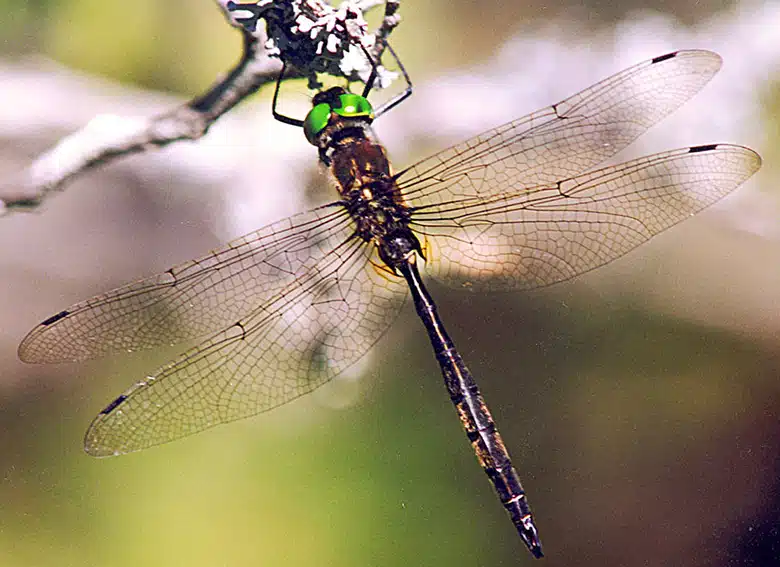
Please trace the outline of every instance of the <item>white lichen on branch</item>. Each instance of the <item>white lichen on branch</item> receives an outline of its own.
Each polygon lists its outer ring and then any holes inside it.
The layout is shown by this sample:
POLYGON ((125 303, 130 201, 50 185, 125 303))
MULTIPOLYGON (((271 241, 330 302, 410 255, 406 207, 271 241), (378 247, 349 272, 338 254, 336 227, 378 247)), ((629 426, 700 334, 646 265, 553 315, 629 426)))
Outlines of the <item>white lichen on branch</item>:
MULTIPOLYGON (((309 88, 316 89, 322 87, 317 74, 343 77, 349 80, 367 80, 372 70, 372 63, 366 56, 366 52, 375 60, 380 60, 386 35, 400 22, 397 13, 398 1, 386 3, 385 20, 375 34, 370 33, 363 13, 382 3, 377 1, 345 2, 336 8, 321 0, 288 0, 276 1, 266 0, 238 3, 231 0, 225 3, 225 8, 234 25, 242 27, 259 39, 264 31, 266 35, 264 46, 267 54, 281 59, 284 63, 293 67, 309 80, 309 88), (257 27, 260 19, 266 22, 265 31, 257 27)), ((379 69, 379 86, 387 86, 393 79, 387 70, 379 69)))

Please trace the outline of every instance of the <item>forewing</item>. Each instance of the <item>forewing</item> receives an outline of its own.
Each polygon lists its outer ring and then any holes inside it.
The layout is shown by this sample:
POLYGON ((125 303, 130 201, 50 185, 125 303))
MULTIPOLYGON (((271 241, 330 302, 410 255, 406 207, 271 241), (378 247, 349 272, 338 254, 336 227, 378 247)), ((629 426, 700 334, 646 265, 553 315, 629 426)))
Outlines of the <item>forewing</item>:
POLYGON ((255 309, 252 313, 183 354, 172 363, 161 368, 118 398, 97 416, 86 435, 85 450, 93 456, 106 456, 131 452, 188 435, 219 424, 247 417, 279 406, 320 386, 356 362, 378 339, 394 320, 407 293, 403 280, 376 267, 372 262, 373 248, 357 238, 344 242, 294 281, 287 284, 274 300, 255 309))
POLYGON ((550 184, 583 172, 617 153, 653 125, 678 108, 702 88, 720 68, 721 60, 717 54, 699 49, 671 53, 633 66, 588 88, 561 102, 489 131, 432 156, 397 174, 399 185, 410 204, 415 207, 479 196, 485 199, 512 190, 550 184))
POLYGON ((182 264, 158 275, 138 281, 77 304, 45 320, 28 334, 19 346, 19 357, 26 362, 49 363, 83 360, 110 354, 175 344, 187 339, 208 335, 226 327, 244 317, 260 305, 274 300, 299 274, 311 269, 337 245, 350 236, 352 224, 343 207, 326 206, 282 220, 235 240, 199 259, 182 264))
POLYGON ((412 227, 424 237, 429 252, 426 267, 433 276, 451 285, 467 285, 492 289, 524 289, 544 286, 568 279, 612 261, 659 233, 719 200, 744 182, 760 168, 761 158, 753 151, 744 147, 720 144, 663 152, 534 188, 524 188, 520 183, 508 184, 506 194, 488 198, 473 196, 426 207, 416 211, 412 218, 412 227))

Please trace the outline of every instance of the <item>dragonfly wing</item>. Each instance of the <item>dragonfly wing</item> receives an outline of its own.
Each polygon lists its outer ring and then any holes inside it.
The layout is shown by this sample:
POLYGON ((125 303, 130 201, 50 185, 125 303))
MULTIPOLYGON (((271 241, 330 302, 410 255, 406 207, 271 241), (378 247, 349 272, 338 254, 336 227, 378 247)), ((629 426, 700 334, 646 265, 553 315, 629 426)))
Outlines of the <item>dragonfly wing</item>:
POLYGON ((85 450, 94 456, 107 456, 131 452, 186 436, 222 423, 240 419, 274 408, 311 391, 339 374, 363 356, 393 322, 407 293, 403 280, 386 274, 371 264, 373 249, 357 238, 343 242, 311 269, 286 286, 275 299, 257 308, 250 314, 186 352, 173 362, 159 369, 115 400, 95 418, 86 435, 85 450))
POLYGON ((342 207, 325 206, 267 226, 232 242, 199 259, 182 264, 158 275, 138 281, 77 304, 45 320, 28 334, 19 346, 19 357, 26 362, 49 363, 77 361, 117 353, 175 344, 185 340, 207 335, 232 324, 260 305, 273 299, 301 272, 305 272, 326 256, 331 248, 349 236, 353 229, 347 213, 342 207))
POLYGON ((428 272, 446 284, 475 286, 481 289, 528 289, 564 281, 614 260, 661 232, 719 200, 743 183, 760 168, 761 159, 753 150, 739 146, 719 144, 667 151, 534 188, 525 188, 517 180, 509 179, 503 195, 487 198, 475 196, 424 207, 414 212, 411 225, 424 236, 429 253, 428 272))
POLYGON ((579 174, 597 165, 620 151, 653 125, 678 108, 700 90, 720 68, 721 60, 717 54, 700 50, 675 52, 640 63, 606 79, 556 104, 491 130, 425 159, 397 175, 399 185, 410 204, 420 206, 475 196, 488 197, 502 193, 508 185, 530 187, 554 183, 558 180, 579 174))

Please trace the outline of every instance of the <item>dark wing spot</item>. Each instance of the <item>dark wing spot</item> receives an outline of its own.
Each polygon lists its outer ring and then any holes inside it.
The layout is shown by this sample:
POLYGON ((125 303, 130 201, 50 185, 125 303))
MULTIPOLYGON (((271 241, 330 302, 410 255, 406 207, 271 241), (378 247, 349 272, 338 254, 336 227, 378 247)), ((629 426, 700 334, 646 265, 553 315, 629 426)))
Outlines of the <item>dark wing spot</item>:
POLYGON ((719 144, 711 144, 707 145, 695 146, 689 149, 689 153, 697 153, 711 151, 717 148, 719 144))
POLYGON ((675 57, 679 53, 676 51, 670 53, 653 58, 652 61, 653 64, 659 63, 675 57))
POLYGON ((48 318, 41 323, 42 326, 48 326, 64 318, 70 314, 70 311, 64 310, 48 318))
POLYGON ((127 395, 122 394, 114 400, 100 412, 102 416, 103 415, 107 415, 112 412, 127 399, 127 395))

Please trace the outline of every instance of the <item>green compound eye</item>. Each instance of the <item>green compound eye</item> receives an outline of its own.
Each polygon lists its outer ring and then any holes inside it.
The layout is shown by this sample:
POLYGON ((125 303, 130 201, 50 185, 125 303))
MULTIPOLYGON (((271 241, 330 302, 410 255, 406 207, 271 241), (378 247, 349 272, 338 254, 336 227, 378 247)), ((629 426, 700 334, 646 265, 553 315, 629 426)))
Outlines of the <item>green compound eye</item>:
POLYGON ((373 119, 373 108, 366 98, 352 93, 345 93, 338 96, 337 104, 322 103, 315 105, 306 117, 304 121, 303 127, 306 138, 312 145, 317 145, 317 138, 322 131, 328 124, 332 113, 347 118, 366 117, 370 123, 373 119))
POLYGON ((329 121, 331 113, 330 105, 326 103, 321 103, 314 106, 304 120, 303 128, 306 139, 313 145, 317 145, 317 137, 327 125, 329 121))
POLYGON ((346 93, 339 96, 340 107, 333 107, 333 112, 344 117, 366 117, 373 121, 373 108, 366 98, 352 93, 346 93))

